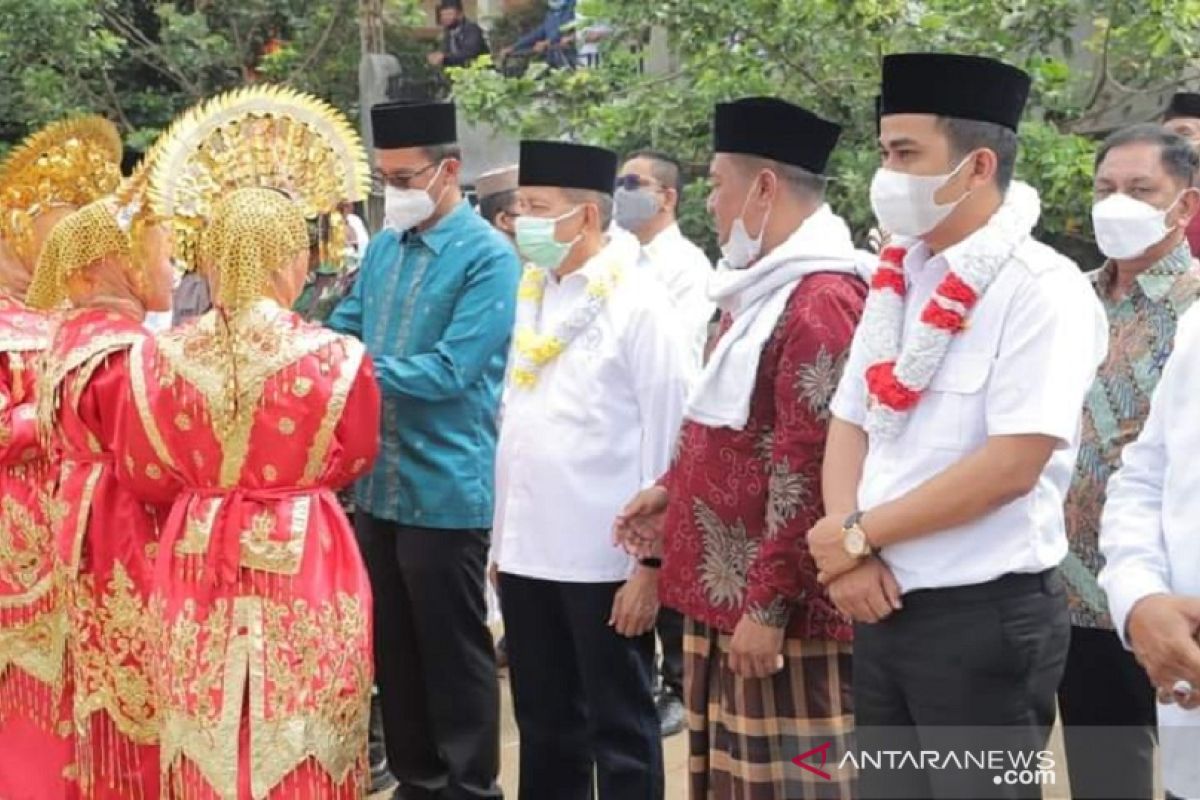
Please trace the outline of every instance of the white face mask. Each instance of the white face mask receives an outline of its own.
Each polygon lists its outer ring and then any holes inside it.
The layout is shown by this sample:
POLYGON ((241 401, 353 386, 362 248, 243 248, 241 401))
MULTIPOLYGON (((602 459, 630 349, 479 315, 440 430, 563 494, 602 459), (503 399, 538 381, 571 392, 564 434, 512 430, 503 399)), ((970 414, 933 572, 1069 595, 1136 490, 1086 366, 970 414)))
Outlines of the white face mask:
MULTIPOLYGON (((447 186, 435 202, 426 189, 413 188, 401 189, 387 185, 385 189, 385 226, 400 232, 406 231, 428 220, 433 214, 445 193, 447 186)), ((440 175, 445 161, 438 166, 430 185, 434 184, 440 175)))
POLYGON ((745 211, 754 188, 753 184, 748 192, 739 216, 732 224, 728 240, 720 246, 724 263, 732 269, 744 269, 758 259, 761 253, 765 230, 769 221, 773 206, 768 208, 763 220, 758 236, 754 239, 749 236, 744 220, 745 211))
POLYGON ((1116 193, 1095 204, 1092 209, 1093 225, 1098 247, 1105 256, 1112 259, 1121 260, 1138 257, 1163 240, 1171 233, 1172 229, 1166 225, 1166 217, 1178 202, 1179 196, 1165 211, 1125 194, 1116 193))
POLYGON ((943 222, 970 193, 966 193, 951 203, 939 205, 933 196, 954 177, 971 156, 967 155, 951 172, 942 175, 922 176, 898 172, 881 167, 876 172, 870 187, 870 200, 876 217, 881 227, 890 233, 911 237, 917 237, 927 234, 943 222))

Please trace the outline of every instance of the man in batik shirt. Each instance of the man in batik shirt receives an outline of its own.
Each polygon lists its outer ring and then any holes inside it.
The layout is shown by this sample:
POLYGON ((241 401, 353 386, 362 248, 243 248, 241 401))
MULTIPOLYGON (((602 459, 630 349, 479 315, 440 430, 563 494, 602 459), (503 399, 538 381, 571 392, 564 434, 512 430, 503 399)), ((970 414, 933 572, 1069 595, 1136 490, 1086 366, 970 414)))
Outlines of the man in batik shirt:
POLYGON ((1072 788, 1074 797, 1151 797, 1153 792, 1154 690, 1143 670, 1119 639, 1096 576, 1104 564, 1097 545, 1108 480, 1120 465, 1122 450, 1140 434, 1150 409, 1151 398, 1174 343, 1177 321, 1200 295, 1200 278, 1194 272, 1185 230, 1200 208, 1200 192, 1191 187, 1200 160, 1186 140, 1156 125, 1140 125, 1114 133, 1101 147, 1097 159, 1093 216, 1097 242, 1109 261, 1089 276, 1108 315, 1111 345, 1084 405, 1080 451, 1065 509, 1070 551, 1061 568, 1068 584, 1072 630, 1066 670, 1058 694, 1072 788), (1106 726, 1103 742, 1082 727, 1106 726))
POLYGON ((849 797, 850 781, 824 781, 786 761, 830 739, 843 744, 852 727, 850 625, 820 585, 804 539, 807 529, 822 516, 821 463, 829 420, 829 405, 868 290, 856 274, 856 255, 847 226, 824 202, 824 170, 841 128, 789 103, 769 98, 750 98, 717 107, 710 202, 724 253, 709 290, 723 312, 716 344, 691 397, 675 463, 657 485, 638 496, 618 522, 618 537, 635 543, 665 511, 665 541, 660 590, 664 603, 685 614, 685 701, 689 714, 691 794, 697 798, 849 797))

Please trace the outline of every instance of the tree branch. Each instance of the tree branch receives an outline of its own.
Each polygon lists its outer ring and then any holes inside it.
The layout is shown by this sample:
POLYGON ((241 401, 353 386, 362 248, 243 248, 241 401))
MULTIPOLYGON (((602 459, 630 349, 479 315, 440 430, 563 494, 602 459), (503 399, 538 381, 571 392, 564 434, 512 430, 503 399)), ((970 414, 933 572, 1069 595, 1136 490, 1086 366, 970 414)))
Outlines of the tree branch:
POLYGON ((300 65, 292 71, 286 80, 289 84, 299 75, 305 72, 312 64, 326 46, 336 25, 340 20, 348 4, 348 0, 338 0, 337 4, 332 11, 329 22, 323 31, 312 49, 300 65))
POLYGON ((161 44, 153 42, 130 20, 110 8, 101 8, 100 13, 107 23, 137 47, 130 47, 130 54, 139 61, 157 71, 164 76, 174 81, 182 88, 194 97, 199 97, 202 93, 202 89, 185 74, 182 70, 163 54, 161 44))

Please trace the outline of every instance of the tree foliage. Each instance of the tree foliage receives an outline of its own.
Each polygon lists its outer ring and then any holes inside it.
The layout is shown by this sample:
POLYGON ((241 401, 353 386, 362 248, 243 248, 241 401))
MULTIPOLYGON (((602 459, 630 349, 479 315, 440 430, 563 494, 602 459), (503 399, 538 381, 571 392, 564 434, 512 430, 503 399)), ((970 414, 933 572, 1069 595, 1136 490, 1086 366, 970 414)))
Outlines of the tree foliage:
MULTIPOLYGON (((874 107, 882 57, 890 52, 948 50, 998 57, 1029 70, 1036 80, 1028 121, 1023 126, 1020 174, 1043 191, 1043 233, 1053 238, 1086 237, 1094 141, 1062 132, 1084 109, 1100 67, 1111 80, 1139 88, 1179 81, 1200 48, 1200 2, 1196 0, 744 0, 595 0, 581 4, 587 16, 613 23, 617 34, 606 43, 604 66, 593 70, 549 71, 536 66, 522 79, 503 79, 485 63, 456 73, 455 96, 470 114, 520 136, 571 136, 624 151, 649 146, 675 153, 688 163, 694 176, 703 176, 710 151, 711 108, 716 102, 756 93, 783 96, 842 123, 846 128, 832 167, 831 201, 861 235, 872 223, 866 187, 877 164, 874 107), (637 65, 652 27, 666 29, 677 64, 665 74, 642 74, 637 65)), ((690 233, 703 236, 707 223, 702 204, 705 188, 702 182, 691 187, 683 214, 690 233)))
MULTIPOLYGON (((325 98, 347 112, 357 114, 360 43, 356 0, 174 0, 0 0, 0 77, 0 141, 11 142, 47 122, 73 112, 99 112, 119 123, 132 148, 141 149, 180 111, 199 100, 223 90, 262 79, 282 82, 325 98)), ((419 0, 389 0, 385 5, 389 39, 399 41, 418 14, 419 0)))

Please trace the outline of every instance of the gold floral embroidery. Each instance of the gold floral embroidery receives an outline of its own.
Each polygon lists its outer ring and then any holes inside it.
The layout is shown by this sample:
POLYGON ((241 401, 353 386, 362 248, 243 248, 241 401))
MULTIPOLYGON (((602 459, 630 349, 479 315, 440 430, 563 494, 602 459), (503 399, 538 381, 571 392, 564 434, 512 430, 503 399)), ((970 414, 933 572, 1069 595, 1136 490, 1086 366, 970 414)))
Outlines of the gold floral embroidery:
POLYGON ((59 604, 53 601, 54 592, 48 592, 41 601, 45 608, 29 615, 27 619, 19 624, 6 624, 0 627, 0 674, 4 674, 12 667, 18 668, 42 684, 56 688, 61 686, 67 637, 67 625, 66 618, 59 604))
POLYGON ((163 475, 162 470, 155 464, 151 463, 146 466, 145 470, 146 476, 155 481, 162 479, 163 475))
POLYGON ((359 342, 347 341, 344 356, 340 361, 338 375, 334 382, 326 410, 317 433, 310 448, 306 465, 302 478, 303 484, 312 484, 319 478, 335 429, 343 414, 349 393, 358 374, 366 350, 359 342))
POLYGON ((308 396, 314 385, 312 380, 306 377, 298 377, 293 381, 292 388, 292 394, 298 398, 303 398, 308 396))
POLYGON ((214 433, 223 446, 219 485, 226 488, 237 484, 248 454, 255 413, 261 403, 266 382, 284 368, 340 339, 339 335, 328 330, 315 328, 298 331, 282 326, 291 314, 270 301, 260 301, 237 314, 228 324, 213 311, 192 324, 165 334, 158 340, 162 361, 161 379, 171 381, 180 375, 205 398, 214 433))
POLYGON ((281 433, 285 435, 290 436, 294 434, 296 429, 296 424, 290 417, 283 417, 279 420, 278 427, 281 433))
POLYGON ((372 679, 370 659, 362 657, 368 642, 368 621, 361 600, 343 593, 313 607, 301 599, 283 603, 264 598, 238 598, 231 603, 220 599, 202 613, 191 599, 186 601, 176 618, 163 621, 166 662, 160 685, 163 699, 162 760, 169 773, 177 774, 185 757, 221 797, 237 796, 237 735, 243 696, 249 697, 251 788, 253 797, 264 797, 309 758, 335 783, 343 783, 360 764, 366 741, 368 699, 372 679))
POLYGON ((50 560, 52 555, 51 529, 38 521, 30 510, 13 497, 0 497, 0 580, 25 592, 30 591, 50 573, 50 560))
POLYGON ((278 474, 277 469, 272 465, 268 464, 263 467, 262 473, 265 480, 269 482, 275 482, 278 478, 278 474))
MULTIPOLYGON (((71 513, 75 515, 71 554, 72 561, 67 567, 69 576, 73 578, 77 574, 82 555, 83 540, 87 529, 92 501, 96 487, 104 471, 102 464, 94 463, 84 467, 90 471, 85 479, 81 495, 76 501, 62 496, 56 499, 59 508, 65 508, 64 517, 68 518, 71 513)), ((55 515, 61 512, 55 510, 55 515)))
POLYGON ((174 423, 177 429, 184 432, 189 432, 192 428, 192 420, 186 413, 178 413, 175 418, 174 423))
MULTIPOLYGON (((44 439, 48 439, 58 425, 62 399, 63 382, 70 373, 80 369, 79 390, 85 385, 95 371, 112 353, 129 348, 144 338, 144 334, 132 331, 120 331, 95 336, 80 345, 61 353, 50 350, 43 359, 37 383, 37 405, 36 414, 39 433, 44 439)), ((72 407, 78 402, 78 390, 72 400, 72 407)))
POLYGON ((208 498, 197 501, 197 505, 188 511, 183 537, 178 540, 175 546, 175 554, 181 556, 197 556, 204 555, 207 551, 212 532, 221 502, 220 498, 208 498))
POLYGON ((263 511, 252 517, 250 526, 240 534, 241 552, 241 566, 250 569, 285 575, 296 575, 299 570, 306 540, 310 508, 310 498, 302 497, 293 502, 291 508, 292 519, 288 540, 275 540, 270 537, 276 527, 276 514, 271 511, 263 511))
POLYGON ((100 710, 106 712, 121 733, 139 744, 149 744, 157 739, 156 707, 150 675, 154 645, 151 628, 146 625, 147 607, 122 564, 116 561, 108 585, 98 592, 93 575, 82 575, 75 584, 71 608, 73 662, 75 667, 75 715, 78 728, 84 731, 88 716, 100 710))

